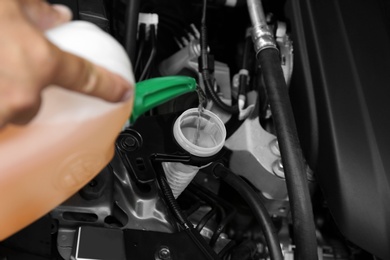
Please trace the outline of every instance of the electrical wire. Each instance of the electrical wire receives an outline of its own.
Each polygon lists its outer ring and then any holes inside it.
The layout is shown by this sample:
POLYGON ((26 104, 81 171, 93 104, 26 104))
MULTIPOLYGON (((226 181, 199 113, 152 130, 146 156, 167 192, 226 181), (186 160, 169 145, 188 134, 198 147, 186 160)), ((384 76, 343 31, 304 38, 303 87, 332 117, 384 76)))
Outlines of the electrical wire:
POLYGON ((214 216, 215 216, 217 212, 216 208, 213 207, 207 214, 206 213, 204 217, 202 217, 202 218, 199 222, 196 227, 196 230, 200 232, 206 225, 209 220, 214 216))
POLYGON ((237 105, 231 106, 230 106, 226 104, 220 99, 218 95, 214 90, 210 73, 208 70, 203 70, 202 73, 203 81, 207 90, 208 90, 208 94, 209 94, 213 102, 220 108, 226 112, 232 114, 238 114, 239 110, 237 105))
POLYGON ((179 205, 174 197, 171 189, 165 177, 161 174, 157 174, 157 180, 161 190, 162 190, 164 196, 169 207, 170 208, 172 213, 177 220, 182 229, 189 229, 193 227, 192 223, 188 220, 182 212, 179 205))
POLYGON ((224 166, 220 163, 215 163, 213 168, 213 172, 215 176, 219 177, 230 186, 239 193, 246 202, 251 209, 254 215, 261 227, 266 240, 271 259, 274 260, 280 260, 284 259, 282 254, 279 240, 278 235, 275 229, 267 210, 263 204, 259 195, 254 191, 252 187, 237 175, 224 166))
POLYGON ((232 214, 228 214, 221 222, 218 226, 216 230, 214 231, 209 243, 209 244, 212 248, 216 243, 219 237, 224 230, 227 224, 233 219, 234 215, 232 214))
POLYGON ((152 49, 150 55, 144 68, 138 80, 139 81, 141 81, 145 79, 145 77, 149 71, 149 70, 154 59, 156 54, 156 34, 155 27, 156 26, 152 25, 150 27, 150 33, 151 45, 152 49))
POLYGON ((201 53, 199 61, 200 64, 199 69, 201 73, 204 84, 211 98, 216 105, 226 112, 231 114, 235 114, 239 113, 237 105, 231 106, 227 105, 222 101, 214 90, 211 76, 210 71, 210 62, 207 47, 208 44, 207 35, 206 17, 207 11, 207 0, 204 0, 203 3, 202 15, 201 24, 201 38, 200 36, 201 53))
POLYGON ((146 26, 145 24, 141 24, 139 28, 139 32, 138 37, 139 35, 138 46, 138 52, 136 60, 134 67, 134 72, 137 73, 140 64, 141 58, 143 54, 145 46, 145 34, 146 26))
POLYGON ((215 260, 219 259, 215 252, 211 249, 204 239, 199 233, 199 232, 194 229, 192 224, 183 213, 178 203, 175 198, 169 185, 166 179, 164 171, 160 162, 153 162, 154 169, 158 172, 156 172, 156 178, 164 199, 168 207, 180 226, 192 240, 195 244, 202 252, 205 258, 209 260, 215 260))
POLYGON ((227 208, 228 214, 222 216, 222 220, 214 231, 209 243, 211 245, 209 246, 214 246, 221 233, 223 232, 227 224, 232 220, 235 215, 237 211, 235 207, 229 203, 224 200, 220 198, 215 194, 206 188, 205 188, 200 185, 195 183, 191 183, 188 188, 190 190, 199 194, 204 194, 205 198, 206 199, 211 200, 209 199, 213 200, 217 203, 216 206, 220 204, 226 208, 227 208))
MULTIPOLYGON (((251 62, 250 55, 253 49, 253 47, 252 40, 250 36, 247 36, 245 40, 244 51, 243 50, 242 70, 248 71, 248 74, 251 66, 251 62)), ((240 74, 239 77, 239 91, 238 91, 240 95, 246 95, 247 90, 246 88, 248 84, 247 83, 250 75, 246 75, 240 74)))
MULTIPOLYGON (((224 204, 223 202, 215 200, 215 196, 214 198, 209 194, 208 190, 203 188, 202 186, 200 189, 200 185, 194 184, 196 183, 191 183, 187 188, 187 190, 196 195, 201 199, 208 203, 214 208, 220 212, 220 216, 218 216, 222 219, 225 219, 226 217, 225 209, 220 205, 218 204, 224 204)), ((220 223, 218 223, 218 226, 220 226, 220 223)), ((233 210, 232 210, 232 211, 236 212, 233 210)), ((206 217, 205 215, 204 219, 206 217)), ((205 225, 207 223, 206 221, 205 225)), ((200 228, 199 231, 201 230, 200 228)))
POLYGON ((231 240, 218 254, 218 255, 221 259, 225 259, 225 258, 229 253, 236 245, 236 242, 233 240, 231 240))

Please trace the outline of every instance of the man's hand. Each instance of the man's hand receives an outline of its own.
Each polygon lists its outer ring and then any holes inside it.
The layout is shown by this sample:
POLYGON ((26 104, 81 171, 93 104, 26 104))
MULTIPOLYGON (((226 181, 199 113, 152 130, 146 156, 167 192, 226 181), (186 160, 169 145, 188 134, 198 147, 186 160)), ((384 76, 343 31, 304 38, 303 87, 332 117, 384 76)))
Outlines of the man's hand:
POLYGON ((42 90, 49 85, 56 85, 90 95, 99 97, 111 102, 118 102, 131 98, 134 88, 119 76, 111 73, 106 70, 72 54, 63 51, 52 44, 43 36, 43 31, 70 20, 72 15, 69 10, 62 6, 52 6, 41 0, 0 0, 0 126, 1 127, 9 123, 20 124, 27 124, 38 112, 41 101, 40 95, 42 90))

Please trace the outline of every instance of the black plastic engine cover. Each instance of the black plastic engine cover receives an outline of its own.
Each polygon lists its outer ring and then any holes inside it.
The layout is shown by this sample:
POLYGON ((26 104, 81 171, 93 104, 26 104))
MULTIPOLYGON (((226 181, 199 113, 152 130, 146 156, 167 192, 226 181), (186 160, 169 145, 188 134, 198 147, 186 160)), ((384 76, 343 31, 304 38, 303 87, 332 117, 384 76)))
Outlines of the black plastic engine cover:
POLYGON ((315 168, 317 177, 332 214, 340 230, 348 239, 368 251, 384 259, 390 259, 390 20, 390 1, 338 0, 293 0, 289 4, 290 17, 292 24, 295 57, 292 100, 305 153, 311 166, 315 168))

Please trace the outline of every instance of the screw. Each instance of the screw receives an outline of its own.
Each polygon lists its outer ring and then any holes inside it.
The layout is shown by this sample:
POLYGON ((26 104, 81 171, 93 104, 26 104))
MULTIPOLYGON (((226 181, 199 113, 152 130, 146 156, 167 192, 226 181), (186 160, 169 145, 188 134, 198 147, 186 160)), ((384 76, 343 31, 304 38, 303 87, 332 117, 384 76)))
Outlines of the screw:
POLYGON ((228 239, 228 238, 227 234, 223 233, 220 233, 222 234, 218 237, 221 239, 228 239))
POLYGON ((276 176, 280 178, 285 179, 284 171, 283 167, 283 163, 282 163, 281 159, 279 159, 274 162, 272 167, 273 171, 273 172, 276 176))
POLYGON ((286 208, 284 207, 280 207, 279 210, 280 213, 285 213, 286 212, 286 208))
POLYGON ((165 248, 161 248, 158 254, 159 258, 162 260, 166 260, 171 259, 171 256, 169 248, 163 247, 165 248))
POLYGON ((138 143, 136 139, 132 136, 128 136, 123 139, 122 139, 121 143, 123 148, 128 151, 133 151, 137 149, 138 145, 138 143))
POLYGON ((136 144, 136 140, 135 142, 134 138, 130 137, 126 137, 124 141, 124 144, 129 147, 134 147, 136 144))
POLYGON ((280 159, 278 165, 280 169, 280 170, 284 171, 284 167, 282 162, 280 159))

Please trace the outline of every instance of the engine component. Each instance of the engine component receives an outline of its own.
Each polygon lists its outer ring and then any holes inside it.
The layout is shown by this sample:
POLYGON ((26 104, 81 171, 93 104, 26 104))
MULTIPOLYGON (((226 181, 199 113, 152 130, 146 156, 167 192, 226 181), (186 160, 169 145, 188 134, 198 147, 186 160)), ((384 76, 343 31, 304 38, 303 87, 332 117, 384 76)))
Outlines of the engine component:
POLYGON ((277 23, 276 38, 276 43, 277 43, 281 58, 281 64, 283 71, 284 77, 286 81, 287 86, 291 85, 290 84, 291 79, 293 70, 293 46, 292 41, 287 33, 287 26, 285 22, 282 22, 278 21, 277 23))
MULTIPOLYGON (((390 4, 382 0, 368 1, 263 1, 267 16, 263 16, 260 0, 163 0, 47 0, 72 6, 75 19, 86 19, 94 22, 122 42, 133 62, 137 79, 147 79, 162 75, 190 75, 197 79, 184 80, 176 87, 164 77, 138 82, 135 97, 141 102, 135 107, 131 120, 117 140, 115 158, 100 174, 71 198, 43 218, 0 244, 0 259, 18 260, 123 259, 207 259, 240 260, 280 258, 278 243, 285 259, 313 260, 316 252, 319 259, 388 259, 389 223, 387 201, 389 197, 385 158, 389 153, 386 133, 388 88, 384 87, 388 65, 388 12, 390 4), (215 114, 225 123, 229 137, 224 148, 216 155, 206 159, 192 154, 179 145, 173 134, 174 123, 181 113, 198 105, 198 101, 215 114), (297 196, 305 195, 306 187, 292 178, 312 180, 312 173, 305 165, 292 176, 286 162, 284 138, 280 136, 280 127, 294 137, 294 127, 280 122, 280 114, 275 114, 275 90, 286 96, 286 86, 289 92, 306 158, 316 176, 316 182, 309 182, 318 244, 315 249, 310 209, 305 200, 296 200, 297 196), (194 91, 197 85, 216 101, 201 102, 193 92, 172 100, 182 93, 194 91), (223 180, 227 174, 242 186, 239 193, 223 180), (173 178, 183 174, 187 180, 174 193, 173 178), (217 159, 230 169, 219 166, 202 167, 217 159), (374 37, 361 37, 363 31, 369 31, 374 37), (138 17, 139 12, 157 14, 138 17), (230 84, 230 71, 237 73, 230 84), (227 110, 219 107, 218 100, 227 106, 227 110), (247 28, 250 23, 249 11, 254 28, 247 28), (209 33, 206 32, 206 7, 209 33), (271 73, 267 62, 278 74, 271 73), (252 38, 258 53, 255 57, 252 38), (280 243, 273 237, 277 233, 280 243), (272 51, 277 46, 279 53, 272 51)), ((277 99, 279 104, 288 105, 288 99, 277 99)), ((289 146, 294 153, 300 154, 298 146, 289 146)), ((282 109, 282 115, 291 118, 291 114, 282 109)), ((91 158, 92 166, 100 163, 91 158)))
POLYGON ((174 163, 166 162, 162 164, 168 182, 170 187, 171 187, 174 197, 177 198, 183 191, 193 179, 195 177, 199 170, 199 168, 194 166, 186 165, 185 165, 181 163, 174 163))
POLYGON ((125 247, 122 230, 116 229, 100 228, 94 227, 84 226, 77 229, 76 242, 72 254, 71 259, 74 260, 126 260, 125 251, 125 247))
POLYGON ((256 55, 263 50, 268 48, 277 49, 277 46, 274 39, 273 35, 268 27, 265 15, 263 9, 262 4, 260 0, 248 0, 247 2, 249 14, 252 24, 252 39, 254 44, 256 55))
POLYGON ((214 259, 208 257, 205 252, 201 250, 194 242, 187 232, 183 231, 173 234, 169 234, 158 232, 147 232, 139 230, 124 230, 124 236, 126 247, 126 254, 135 259, 158 259, 156 260, 181 259, 195 260, 204 259, 214 259))
POLYGON ((184 231, 170 234, 161 232, 128 229, 124 230, 83 226, 78 229, 76 242, 73 250, 71 259, 78 260, 114 260, 137 259, 154 259, 158 260, 181 259, 197 260, 200 259, 210 259, 205 257, 205 252, 199 249, 188 234, 184 231))
POLYGON ((279 168, 280 157, 280 153, 276 137, 263 129, 257 116, 253 115, 246 119, 240 127, 226 142, 226 147, 233 151, 231 156, 229 165, 231 170, 247 179, 262 192, 265 197, 269 199, 280 200, 286 200, 288 196, 285 182, 283 169, 279 168))
POLYGON ((269 34, 262 6, 260 0, 249 0, 247 1, 253 29, 252 33, 256 51, 256 55, 258 59, 263 72, 266 89, 270 104, 283 162, 286 177, 286 181, 292 213, 295 242, 297 247, 297 259, 318 259, 314 219, 306 174, 304 159, 300 145, 297 132, 291 104, 288 94, 286 84, 280 64, 279 54, 272 36, 269 39, 269 34))
MULTIPOLYGON (((198 67, 199 69, 198 59, 200 55, 200 45, 198 39, 194 39, 187 45, 167 59, 161 62, 159 66, 159 72, 164 76, 182 74, 189 74, 198 75, 198 67)), ((215 61, 214 64, 214 77, 218 86, 220 86, 221 94, 223 99, 231 103, 231 95, 230 70, 227 64, 221 62, 215 61)), ((199 86, 203 86, 202 82, 199 86)))
MULTIPOLYGON (((214 155, 220 151, 224 145, 226 136, 226 130, 224 124, 218 117, 218 116, 207 110, 205 110, 200 106, 199 108, 189 109, 179 116, 174 125, 173 132, 175 139, 181 147, 191 154, 202 157, 209 157, 214 155)), ((177 198, 193 179, 198 171, 199 167, 177 163, 170 163, 168 162, 163 164, 167 180, 172 190, 174 196, 177 198)))
POLYGON ((159 196, 156 185, 141 185, 134 182, 118 156, 115 156, 109 167, 107 167, 88 185, 64 203, 56 208, 51 212, 51 216, 58 221, 60 227, 57 238, 57 247, 59 252, 64 259, 69 259, 74 244, 77 227, 86 225, 91 226, 121 229, 136 229, 149 230, 170 233, 176 230, 175 226, 169 215, 167 210, 159 196), (102 191, 94 189, 104 183, 104 187, 102 191), (84 194, 89 194, 87 200, 84 194))
POLYGON ((277 233, 269 216, 267 211, 262 203, 261 199, 255 191, 243 180, 235 174, 221 164, 218 163, 213 166, 213 171, 216 176, 221 178, 241 195, 246 200, 253 212, 263 231, 270 254, 271 259, 273 260, 284 259, 281 251, 279 239, 277 233))

